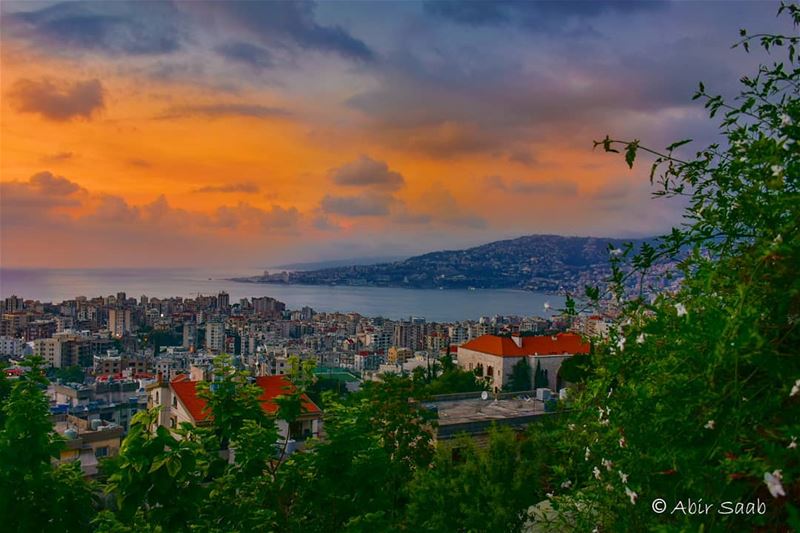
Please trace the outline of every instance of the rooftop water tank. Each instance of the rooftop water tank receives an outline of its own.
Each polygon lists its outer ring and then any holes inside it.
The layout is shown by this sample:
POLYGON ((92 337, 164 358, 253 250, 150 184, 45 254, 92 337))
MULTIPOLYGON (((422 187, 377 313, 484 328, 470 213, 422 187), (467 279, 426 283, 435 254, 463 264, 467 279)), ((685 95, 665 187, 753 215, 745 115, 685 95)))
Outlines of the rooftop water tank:
POLYGON ((69 440, 73 440, 77 439, 78 435, 78 433, 77 429, 71 427, 66 430, 65 430, 64 434, 65 438, 69 440))

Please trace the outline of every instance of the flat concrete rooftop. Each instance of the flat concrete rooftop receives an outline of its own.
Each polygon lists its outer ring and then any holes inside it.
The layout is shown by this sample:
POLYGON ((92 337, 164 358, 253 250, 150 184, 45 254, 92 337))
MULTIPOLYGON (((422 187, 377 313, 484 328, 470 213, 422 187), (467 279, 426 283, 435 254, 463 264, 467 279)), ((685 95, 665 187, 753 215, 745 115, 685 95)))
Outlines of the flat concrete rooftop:
POLYGON ((518 427, 522 427, 547 414, 543 402, 526 396, 519 397, 483 400, 479 398, 428 401, 424 404, 429 408, 438 411, 438 426, 437 431, 439 439, 451 438, 460 433, 475 434, 485 433, 493 423, 518 427))

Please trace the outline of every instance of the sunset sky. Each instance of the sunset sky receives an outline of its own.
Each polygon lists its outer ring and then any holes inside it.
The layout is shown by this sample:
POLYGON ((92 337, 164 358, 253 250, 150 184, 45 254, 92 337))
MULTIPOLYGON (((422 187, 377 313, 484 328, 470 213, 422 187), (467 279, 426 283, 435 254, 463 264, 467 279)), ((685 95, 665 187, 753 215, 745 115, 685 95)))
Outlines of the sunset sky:
POLYGON ((699 80, 711 91, 735 96, 739 78, 765 58, 730 49, 741 26, 755 32, 785 29, 787 22, 775 19, 777 3, 711 2, 508 3, 448 2, 312 3, 310 2, 137 2, 2 3, 0 166, 0 249, 3 267, 198 266, 260 267, 290 262, 370 256, 400 256, 534 233, 607 236, 644 236, 663 231, 679 221, 680 204, 649 199, 648 164, 628 170, 621 159, 592 150, 592 141, 608 134, 660 147, 682 138, 696 138, 688 153, 714 140, 715 127, 691 96, 699 80))

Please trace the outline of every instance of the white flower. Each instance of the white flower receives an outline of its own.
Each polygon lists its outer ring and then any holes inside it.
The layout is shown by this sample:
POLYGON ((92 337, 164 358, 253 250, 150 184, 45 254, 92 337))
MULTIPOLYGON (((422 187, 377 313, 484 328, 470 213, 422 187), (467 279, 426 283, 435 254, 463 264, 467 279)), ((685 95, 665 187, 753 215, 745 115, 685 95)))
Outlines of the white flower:
POLYGON ((601 472, 597 466, 596 465, 593 469, 593 473, 595 478, 599 480, 600 478, 601 480, 601 472))
POLYGON ((790 444, 786 447, 789 449, 796 449, 797 447, 797 437, 793 436, 792 435, 790 444))
POLYGON ((613 256, 618 256, 622 254, 623 253, 621 249, 617 248, 610 250, 610 254, 613 256))
POLYGON ((637 493, 631 490, 626 486, 625 488, 625 492, 626 494, 630 499, 632 505, 635 505, 638 495, 637 493))
POLYGON ((553 497, 553 493, 546 493, 546 497, 549 499, 552 499, 553 497))
POLYGON ((684 304, 682 303, 677 303, 676 302, 675 307, 677 314, 677 316, 680 317, 687 315, 687 310, 684 304))
POLYGON ((704 426, 705 429, 713 430, 715 427, 715 421, 712 419, 713 420, 709 420, 704 426))
POLYGON ((585 460, 588 461, 590 457, 591 453, 589 448, 587 446, 585 449, 585 460))
POLYGON ((772 473, 766 472, 764 475, 764 481, 767 486, 769 491, 771 495, 775 498, 786 495, 783 487, 781 482, 782 474, 780 470, 776 470, 772 473))
POLYGON ((780 177, 784 172, 784 167, 780 165, 772 165, 771 168, 772 173, 774 177, 780 177))
POLYGON ((626 341, 625 337, 620 337, 617 342, 617 346, 620 351, 622 351, 624 350, 624 346, 626 341))
POLYGON ((575 425, 574 423, 570 423, 569 425, 568 423, 568 428, 570 431, 574 431, 575 429, 575 425))
POLYGON ((640 332, 636 339, 636 343, 641 345, 642 344, 645 342, 645 334, 640 332))
POLYGON ((605 467, 607 471, 611 471, 613 466, 613 462, 604 458, 601 461, 602 466, 604 466, 605 467))
POLYGON ((599 533, 599 531, 598 527, 595 527, 592 531, 591 533, 599 533))
POLYGON ((793 397, 800 393, 800 379, 797 379, 795 383, 791 390, 790 395, 790 397, 793 397))
POLYGON ((600 421, 600 425, 603 426, 607 426, 609 425, 609 421, 608 419, 604 419, 600 421))
POLYGON ((599 419, 603 419, 605 412, 604 408, 600 407, 598 407, 599 413, 599 419))
POLYGON ((777 244, 781 244, 783 241, 782 235, 780 234, 779 234, 773 239, 773 243, 777 244))
POLYGON ((619 445, 622 449, 623 448, 626 446, 626 441, 624 437, 623 437, 619 439, 619 445))
POLYGON ((607 396, 607 399, 608 397, 609 399, 613 392, 613 387, 610 387, 607 396))
POLYGON ((626 474, 621 471, 618 472, 618 473, 623 484, 626 484, 628 479, 628 474, 626 474))
POLYGON ((562 481, 561 488, 567 489, 570 488, 572 484, 571 481, 572 480, 567 480, 563 482, 562 481))
POLYGON ((781 114, 780 118, 781 120, 781 125, 783 126, 787 126, 792 124, 792 120, 791 117, 786 114, 781 114))
POLYGON ((551 304, 549 302, 545 302, 543 306, 545 310, 547 310, 551 309, 551 304))

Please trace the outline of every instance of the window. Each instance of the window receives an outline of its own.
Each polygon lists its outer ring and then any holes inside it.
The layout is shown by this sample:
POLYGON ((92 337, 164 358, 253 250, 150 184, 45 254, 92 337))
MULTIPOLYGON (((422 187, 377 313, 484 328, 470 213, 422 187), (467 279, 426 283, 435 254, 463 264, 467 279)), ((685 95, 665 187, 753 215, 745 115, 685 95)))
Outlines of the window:
POLYGON ((176 396, 173 396, 172 399, 172 405, 173 407, 177 407, 177 400, 176 396))
POLYGON ((489 377, 493 377, 494 370, 492 366, 488 366, 487 369, 487 376, 489 377))
POLYGON ((155 393, 155 404, 158 405, 160 401, 159 398, 159 393, 157 390, 155 393))
POLYGON ((170 428, 176 428, 177 424, 177 420, 176 417, 171 417, 170 420, 170 428))
POLYGON ((109 450, 108 446, 103 446, 105 447, 99 447, 95 449, 95 457, 99 458, 108 456, 109 450))

